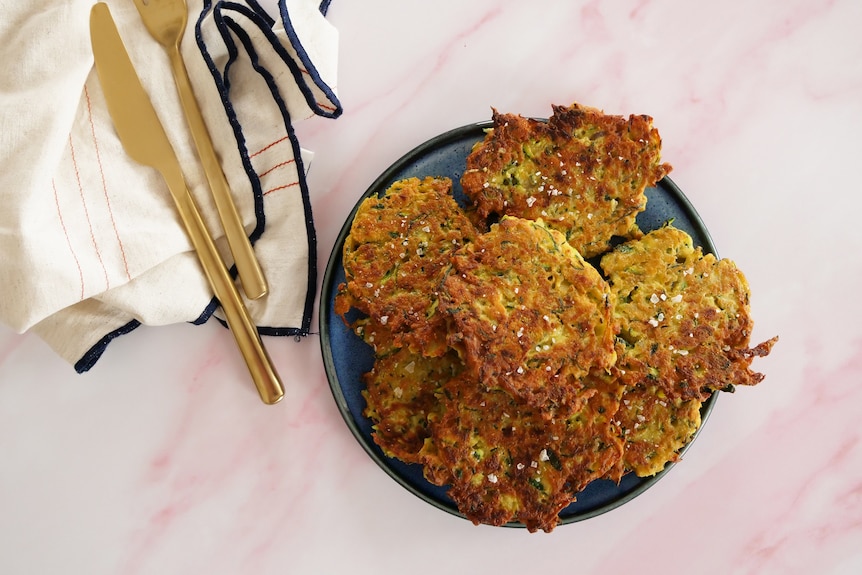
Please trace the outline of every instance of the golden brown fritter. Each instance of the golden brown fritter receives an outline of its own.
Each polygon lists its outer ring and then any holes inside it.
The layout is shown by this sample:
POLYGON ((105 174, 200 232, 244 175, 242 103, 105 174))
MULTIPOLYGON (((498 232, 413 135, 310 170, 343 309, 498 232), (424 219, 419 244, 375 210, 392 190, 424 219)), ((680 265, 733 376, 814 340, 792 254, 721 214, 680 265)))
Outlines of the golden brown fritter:
POLYGON ((449 254, 474 238, 477 233, 451 195, 451 181, 447 178, 411 178, 396 182, 380 197, 370 196, 358 208, 343 249, 343 265, 347 281, 339 287, 334 310, 343 317, 352 307, 367 315, 371 323, 363 329, 389 333, 388 339, 398 347, 406 345, 430 355, 441 355, 446 352, 445 328, 440 325, 444 318, 437 312, 437 294, 442 272, 449 262, 449 254))
POLYGON ((396 458, 409 463, 421 463, 418 454, 429 434, 428 419, 431 414, 439 412, 442 406, 436 396, 441 386, 460 373, 463 365, 457 355, 452 351, 441 357, 428 358, 404 348, 377 357, 373 369, 363 376, 366 389, 362 392, 367 404, 364 415, 373 421, 373 438, 387 456, 396 458))
POLYGON ((645 188, 654 185, 671 170, 671 166, 660 162, 661 139, 649 116, 633 115, 628 118, 605 114, 594 108, 574 104, 569 107, 555 106, 548 123, 493 111, 493 127, 467 158, 467 168, 461 179, 464 192, 473 201, 478 217, 510 215, 534 220, 541 219, 549 226, 564 233, 571 244, 587 259, 609 250, 611 237, 637 238, 641 235, 635 221, 637 214, 646 208, 645 188))
POLYGON ((730 259, 719 260, 695 247, 689 234, 670 226, 665 226, 648 234, 641 239, 627 242, 602 258, 601 266, 608 278, 615 298, 614 317, 625 345, 617 364, 627 385, 656 385, 670 398, 705 400, 712 392, 738 385, 753 385, 763 380, 763 375, 752 371, 750 365, 753 357, 767 355, 776 340, 772 339, 752 348, 748 348, 752 324, 749 303, 749 287, 744 276, 730 259))
POLYGON ((487 232, 454 254, 442 285, 440 307, 451 319, 449 343, 461 352, 469 373, 485 387, 505 389, 533 406, 544 407, 575 401, 580 380, 592 370, 609 368, 615 361, 614 343, 608 287, 598 272, 567 243, 561 233, 547 228, 542 222, 510 217, 505 217, 487 232))
POLYGON ((676 462, 679 458, 678 453, 691 439, 701 425, 700 411, 702 403, 695 399, 686 400, 669 398, 658 386, 637 385, 624 391, 620 408, 615 417, 614 424, 624 443, 623 457, 610 477, 618 482, 624 472, 633 471, 638 477, 648 477, 662 471, 668 462, 676 462))
POLYGON ((390 329, 369 317, 358 317, 350 326, 354 333, 375 351, 375 355, 384 355, 392 352, 400 347, 396 342, 395 336, 390 329))
POLYGON ((530 531, 551 531, 559 522, 558 513, 576 499, 575 495, 593 480, 603 476, 618 462, 622 453, 622 442, 611 426, 611 420, 619 405, 621 386, 603 378, 588 381, 583 408, 575 410, 560 409, 553 420, 501 389, 487 391, 472 378, 463 375, 442 386, 440 396, 443 408, 432 417, 430 437, 420 455, 424 457, 425 475, 432 483, 451 486, 448 493, 463 514, 476 524, 502 525, 512 521, 522 522, 530 531))

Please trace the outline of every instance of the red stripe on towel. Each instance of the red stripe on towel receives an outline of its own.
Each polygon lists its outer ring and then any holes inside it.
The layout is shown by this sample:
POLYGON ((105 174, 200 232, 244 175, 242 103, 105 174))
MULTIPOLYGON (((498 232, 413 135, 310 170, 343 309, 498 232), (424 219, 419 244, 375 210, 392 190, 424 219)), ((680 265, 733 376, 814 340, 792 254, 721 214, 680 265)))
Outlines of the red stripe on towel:
POLYGON ((89 230, 92 243, 104 274, 106 289, 110 289, 110 284, 106 268, 103 261, 95 236, 84 194, 83 186, 78 165, 76 158, 74 145, 70 134, 69 139, 69 145, 77 183, 82 205, 89 230))
POLYGON ((97 161, 101 178, 102 186, 106 204, 113 229, 120 251, 127 280, 131 280, 129 269, 123 242, 121 240, 114 216, 109 196, 98 143, 96 135, 95 126, 93 121, 91 103, 88 89, 85 84, 84 91, 87 104, 88 117, 97 161))
POLYGON ((70 252, 73 258, 79 274, 80 286, 80 299, 83 300, 85 291, 84 286, 84 278, 80 262, 72 246, 69 234, 62 215, 55 181, 52 178, 52 184, 57 214, 70 252))
POLYGON ((263 193, 264 196, 277 191, 292 187, 299 185, 299 181, 292 183, 272 188, 263 193))
POLYGON ((259 174, 259 177, 263 177, 274 171, 279 168, 286 166, 290 164, 295 163, 295 159, 292 159, 278 164, 259 174))
POLYGON ((259 155, 265 151, 282 142, 289 138, 286 136, 267 145, 256 152, 250 155, 249 158, 253 158, 259 155))

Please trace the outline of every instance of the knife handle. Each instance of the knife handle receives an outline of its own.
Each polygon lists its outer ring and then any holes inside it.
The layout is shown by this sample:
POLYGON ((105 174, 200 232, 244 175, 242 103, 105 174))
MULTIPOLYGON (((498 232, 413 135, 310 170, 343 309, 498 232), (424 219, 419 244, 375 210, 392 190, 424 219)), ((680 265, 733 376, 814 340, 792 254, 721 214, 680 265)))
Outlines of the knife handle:
POLYGON ((216 153, 192 88, 185 65, 177 44, 167 49, 181 102, 222 224, 227 242, 234 259, 243 290, 249 299, 257 299, 265 295, 268 291, 266 279, 247 236, 216 153))
POLYGON ((262 401, 267 404, 275 404, 283 398, 284 392, 282 383, 261 340, 260 336, 215 244, 188 189, 181 171, 177 165, 175 172, 162 173, 172 191, 179 214, 208 280, 223 310, 228 326, 236 341, 248 368, 262 401))

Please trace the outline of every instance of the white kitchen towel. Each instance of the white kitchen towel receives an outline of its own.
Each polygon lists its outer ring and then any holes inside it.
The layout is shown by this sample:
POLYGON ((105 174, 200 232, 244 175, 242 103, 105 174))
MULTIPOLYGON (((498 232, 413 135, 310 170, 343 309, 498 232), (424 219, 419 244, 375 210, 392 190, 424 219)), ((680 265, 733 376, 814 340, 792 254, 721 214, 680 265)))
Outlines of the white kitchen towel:
MULTIPOLYGON (((165 183, 154 169, 136 164, 124 152, 109 117, 95 70, 89 36, 89 13, 94 0, 51 0, 36 3, 0 0, 0 51, 4 63, 0 70, 0 266, 0 321, 20 332, 33 330, 80 372, 91 369, 111 340, 142 325, 208 321, 217 305, 182 227, 165 183)), ((315 115, 336 119, 342 110, 335 94, 338 35, 325 18, 328 1, 278 0, 279 18, 273 19, 255 0, 235 1, 189 0, 189 23, 181 47, 194 90, 241 215, 269 283, 270 294, 247 304, 262 334, 302 336, 309 331, 316 286, 315 235, 305 171, 311 154, 300 149, 292 124, 315 115)), ((131 58, 180 159, 188 183, 227 263, 233 264, 178 98, 166 53, 147 33, 132 0, 107 0, 131 58)))

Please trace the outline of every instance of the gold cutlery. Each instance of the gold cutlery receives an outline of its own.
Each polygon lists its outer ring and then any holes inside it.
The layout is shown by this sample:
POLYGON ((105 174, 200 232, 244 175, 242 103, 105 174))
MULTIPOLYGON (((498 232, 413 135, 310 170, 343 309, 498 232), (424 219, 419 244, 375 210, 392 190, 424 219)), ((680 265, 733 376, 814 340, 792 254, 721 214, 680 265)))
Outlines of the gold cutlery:
POLYGON ((229 247, 233 255, 243 290, 249 299, 258 299, 267 293, 268 285, 244 229, 226 179, 219 162, 192 88, 180 50, 180 44, 187 24, 188 10, 186 0, 135 0, 136 7, 149 33, 166 50, 182 105, 218 211, 229 247))
POLYGON ((154 108, 135 71, 107 5, 101 2, 94 5, 90 14, 90 30, 96 68, 114 125, 125 150, 131 158, 160 172, 167 184, 187 233, 215 295, 222 307, 230 330, 235 338, 262 400, 268 404, 278 403, 284 395, 283 386, 240 295, 188 189, 180 164, 154 108))

